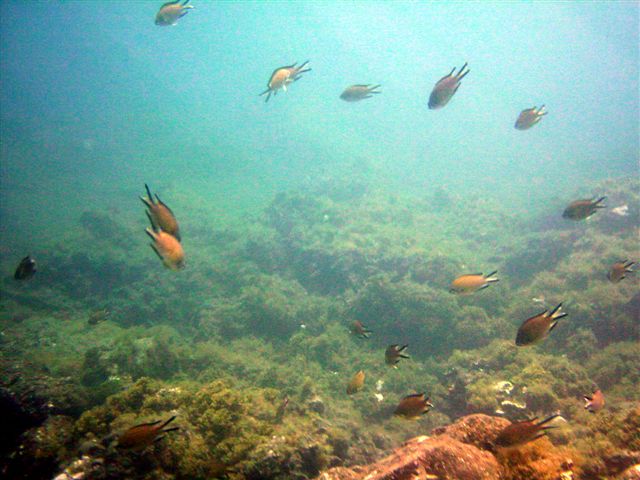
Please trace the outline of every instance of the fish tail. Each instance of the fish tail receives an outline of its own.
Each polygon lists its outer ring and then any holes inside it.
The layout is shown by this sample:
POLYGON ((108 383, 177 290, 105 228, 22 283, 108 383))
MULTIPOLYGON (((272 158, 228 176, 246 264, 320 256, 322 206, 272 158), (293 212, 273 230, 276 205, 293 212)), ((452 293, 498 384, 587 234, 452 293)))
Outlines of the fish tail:
POLYGON ((298 67, 297 66, 298 73, 303 73, 311 70, 311 68, 308 68, 304 69, 304 68, 309 62, 309 60, 308 60, 304 62, 298 67))
POLYGON ((568 314, 560 311, 562 306, 562 302, 561 301, 547 316, 553 319, 558 319, 567 316, 568 314))
MULTIPOLYGON (((548 423, 561 416, 561 414, 560 413, 556 413, 544 419, 537 423, 538 426, 542 426, 548 423)), ((547 426, 544 428, 554 428, 551 426, 547 426)))
POLYGON ((149 185, 145 183, 145 187, 149 201, 153 204, 153 197, 150 191, 149 185))
MULTIPOLYGON (((158 428, 160 429, 162 429, 165 427, 174 420, 175 420, 176 416, 176 415, 173 416, 168 419, 168 420, 161 424, 162 425, 158 428)), ((171 431, 176 430, 179 428, 177 427, 173 427, 170 429, 165 430, 165 432, 167 431, 171 431)))
POLYGON ((596 208, 606 208, 606 206, 604 205, 600 205, 600 203, 606 199, 606 196, 603 196, 594 201, 593 204, 596 208))
POLYGON ((497 274, 498 271, 496 270, 492 272, 484 276, 484 277, 487 282, 496 282, 500 280, 497 278, 490 278, 497 274))

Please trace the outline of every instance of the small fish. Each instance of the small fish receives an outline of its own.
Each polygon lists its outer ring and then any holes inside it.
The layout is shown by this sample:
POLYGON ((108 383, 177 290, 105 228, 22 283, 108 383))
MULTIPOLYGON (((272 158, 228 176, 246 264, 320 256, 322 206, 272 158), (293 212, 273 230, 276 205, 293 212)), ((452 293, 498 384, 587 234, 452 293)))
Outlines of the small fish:
POLYGON ((161 6, 155 18, 155 24, 159 26, 172 26, 177 24, 178 20, 187 14, 189 10, 195 8, 188 4, 190 0, 185 0, 182 4, 179 0, 166 3, 161 6))
POLYGON ((508 448, 520 446, 535 440, 545 435, 547 430, 555 427, 547 424, 561 415, 555 414, 541 421, 537 421, 537 417, 532 419, 513 423, 504 428, 498 435, 494 443, 497 447, 508 448))
POLYGON ((546 338, 557 324, 559 319, 569 315, 561 311, 562 303, 560 303, 551 311, 546 310, 539 314, 525 320, 518 330, 516 338, 516 346, 524 346, 536 343, 546 338))
POLYGON ((280 67, 274 70, 268 82, 266 90, 258 95, 261 96, 267 94, 265 101, 265 104, 269 100, 272 93, 275 96, 279 90, 287 91, 287 86, 301 78, 301 74, 310 71, 312 68, 305 68, 309 61, 306 61, 296 68, 296 63, 288 66, 280 67))
POLYGON ((369 338, 372 332, 372 331, 368 330, 363 324, 363 323, 358 320, 357 320, 352 323, 351 330, 352 334, 357 335, 362 338, 369 338))
POLYGON ((117 444, 117 448, 126 449, 137 451, 141 451, 153 443, 163 438, 165 433, 178 430, 180 427, 164 428, 177 417, 173 416, 164 422, 158 421, 140 424, 132 427, 127 430, 118 437, 117 444))
POLYGON ((436 84, 431 92, 428 104, 429 109, 438 109, 443 107, 447 104, 458 89, 461 81, 470 71, 463 72, 467 66, 466 62, 460 69, 457 74, 454 74, 456 68, 454 67, 449 74, 441 78, 436 84))
POLYGON ((36 261, 29 256, 25 256, 20 262, 14 273, 14 280, 25 280, 29 279, 34 276, 37 270, 36 267, 36 261))
POLYGON ((611 268, 607 275, 608 280, 613 283, 617 283, 626 278, 626 274, 635 271, 630 267, 635 266, 636 262, 625 260, 623 261, 614 263, 611 268))
POLYGON ((385 355, 385 361, 387 365, 392 365, 395 369, 402 358, 406 359, 411 358, 404 353, 405 349, 409 346, 407 344, 403 345, 393 344, 386 348, 385 355))
POLYGON ((148 198, 140 197, 141 200, 148 209, 148 212, 151 218, 152 225, 158 227, 167 233, 173 236, 180 241, 181 239, 178 223, 175 216, 170 208, 165 203, 161 201, 157 194, 155 196, 155 202, 147 184, 144 185, 147 192, 148 198))
POLYGON ((394 412, 394 415, 404 417, 408 419, 415 419, 428 412, 433 406, 429 401, 429 396, 428 398, 424 392, 405 396, 399 403, 394 412))
POLYGON ((583 220, 588 218, 592 215, 599 209, 606 208, 606 206, 600 203, 606 199, 606 195, 597 199, 580 199, 572 202, 567 206, 562 215, 563 218, 574 220, 583 220))
POLYGON ((482 273, 468 274, 457 277, 451 284, 449 292, 464 295, 469 295, 477 291, 489 287, 491 283, 499 282, 499 278, 492 277, 497 274, 497 271, 493 271, 487 275, 483 275, 482 273))
POLYGON ((364 371, 360 370, 353 376, 348 385, 346 391, 347 394, 350 395, 354 394, 361 390, 364 384, 365 376, 364 371))
POLYGON ((146 212, 153 228, 146 228, 146 232, 153 241, 150 245, 166 267, 172 270, 179 270, 185 268, 185 256, 183 248, 179 241, 173 236, 154 226, 153 221, 149 212, 146 212))
POLYGON ((595 413, 603 409, 605 405, 605 401, 603 393, 600 389, 596 389, 591 396, 584 396, 585 405, 584 408, 591 413, 595 413))
POLYGON ((520 130, 526 130, 537 124, 541 120, 544 115, 547 115, 548 111, 544 111, 545 105, 543 105, 539 108, 535 107, 521 111, 515 124, 515 129, 520 130))
POLYGON ((376 90, 382 85, 377 85, 371 86, 371 84, 355 84, 357 85, 352 85, 346 88, 340 96, 341 99, 348 102, 354 102, 369 98, 370 98, 375 94, 380 94, 381 92, 376 90))
POLYGON ((276 412, 275 419, 276 423, 281 423, 288 406, 290 401, 288 396, 285 396, 284 398, 278 407, 277 411, 276 412))

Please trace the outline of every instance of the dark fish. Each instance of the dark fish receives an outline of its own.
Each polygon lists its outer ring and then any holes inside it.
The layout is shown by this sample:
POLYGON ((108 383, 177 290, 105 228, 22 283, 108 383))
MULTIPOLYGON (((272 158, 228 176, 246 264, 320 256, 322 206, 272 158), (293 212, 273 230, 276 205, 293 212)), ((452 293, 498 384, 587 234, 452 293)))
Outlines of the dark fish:
POLYGON ((547 310, 524 321, 518 330, 516 338, 516 346, 524 346, 536 343, 544 339, 553 329, 556 326, 559 319, 567 316, 567 313, 561 312, 562 302, 550 312, 547 310))
POLYGON ((163 202, 159 198, 157 194, 155 196, 156 199, 154 203, 153 197, 147 184, 144 185, 147 192, 148 198, 140 197, 141 201, 147 206, 151 222, 153 227, 157 227, 161 229, 165 232, 175 237, 177 240, 181 240, 179 226, 175 216, 170 208, 163 202))
POLYGON ((499 282, 498 278, 493 277, 498 271, 494 271, 487 275, 480 273, 463 275, 458 277, 451 283, 450 290, 451 293, 456 293, 462 295, 469 295, 479 290, 487 288, 492 283, 499 282))
POLYGON ((159 26, 172 26, 176 24, 178 20, 188 13, 189 9, 193 9, 193 6, 187 6, 190 0, 185 0, 182 4, 179 0, 166 3, 161 6, 155 18, 155 24, 159 26))
POLYGON ((585 404, 584 408, 591 413, 595 413, 603 409, 605 405, 605 401, 603 393, 600 389, 596 389, 591 396, 584 396, 585 404))
POLYGON ((369 337, 372 332, 373 331, 368 330, 359 320, 355 320, 357 321, 354 321, 351 328, 351 332, 356 335, 360 336, 362 338, 369 338, 369 337))
POLYGON ((437 82, 432 91, 428 103, 429 109, 438 109, 444 107, 450 100, 459 88, 461 80, 468 74, 470 70, 463 72, 467 66, 466 62, 456 74, 454 74, 456 68, 454 67, 449 74, 443 77, 437 82))
POLYGON ((19 280, 24 280, 29 279, 34 276, 37 270, 36 267, 36 261, 29 256, 25 256, 21 261, 15 271, 14 275, 14 279, 19 280))
POLYGON ((265 102, 268 102, 272 93, 275 96, 279 90, 287 91, 287 86, 301 78, 301 74, 310 71, 312 68, 304 68, 310 61, 306 61, 298 67, 296 67, 297 62, 291 65, 277 68, 273 72, 268 82, 267 89, 258 96, 267 95, 265 102))
POLYGON ((429 397, 426 397, 426 393, 419 393, 406 396, 399 403, 394 412, 394 415, 401 416, 409 419, 413 419, 427 413, 433 406, 429 401, 429 397))
POLYGON ((567 206, 562 215, 563 218, 574 220, 583 220, 591 216, 599 209, 607 207, 600 203, 607 198, 604 196, 597 199, 580 199, 572 202, 567 206))
POLYGON ((356 393, 361 390, 364 384, 365 377, 365 373, 361 370, 353 376, 348 385, 346 391, 350 395, 356 393))
POLYGON ((386 348, 385 355, 385 361, 387 365, 391 365, 395 368, 402 358, 406 359, 411 358, 404 353, 405 349, 409 346, 405 344, 401 346, 397 344, 393 344, 386 348))
POLYGON ((519 130, 525 130, 530 128, 535 125, 541 120, 544 115, 547 115, 548 112, 544 110, 545 105, 543 105, 539 108, 535 107, 527 109, 521 111, 517 120, 514 127, 519 130))
POLYGON ((380 94, 381 92, 376 90, 382 85, 377 85, 371 86, 371 84, 355 84, 357 85, 352 85, 346 88, 340 96, 341 99, 348 102, 354 102, 362 100, 367 98, 371 98, 375 94, 380 94))
POLYGON ((494 443, 497 447, 506 448, 520 446, 535 440, 545 435, 547 430, 556 427, 545 425, 561 415, 555 414, 543 420, 538 422, 536 417, 530 420, 515 422, 504 428, 498 435, 494 443))
POLYGON ((611 268, 607 275, 608 280, 613 283, 617 283, 626 278, 626 274, 634 272, 631 267, 637 262, 635 262, 625 260, 623 261, 614 263, 611 268))
POLYGON ((173 416, 164 422, 158 421, 140 424, 132 427, 127 430, 118 437, 117 447, 119 448, 140 451, 144 449, 153 443, 163 438, 166 433, 180 429, 176 427, 164 428, 177 417, 173 416))

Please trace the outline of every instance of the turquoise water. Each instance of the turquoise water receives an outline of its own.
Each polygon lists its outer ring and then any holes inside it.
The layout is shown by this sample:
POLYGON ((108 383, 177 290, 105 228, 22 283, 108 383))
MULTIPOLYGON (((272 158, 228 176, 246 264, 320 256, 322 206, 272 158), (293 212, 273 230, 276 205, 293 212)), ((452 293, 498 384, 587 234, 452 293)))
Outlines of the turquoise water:
MULTIPOLYGON (((176 424, 201 440, 190 452, 197 460, 199 444, 245 473, 252 471, 252 455, 234 457, 199 430, 202 411, 188 399, 202 389, 226 396, 258 395, 255 422, 266 422, 285 395, 291 400, 289 423, 265 427, 266 435, 287 434, 291 446, 308 441, 295 436, 324 422, 323 452, 347 438, 351 454, 340 457, 344 465, 370 462, 406 439, 470 413, 500 414, 510 419, 562 411, 574 430, 553 442, 581 460, 584 470, 607 477, 587 461, 620 445, 622 435, 606 429, 621 427, 638 398, 638 274, 612 285, 605 276, 614 261, 640 259, 637 231, 640 220, 639 2, 349 2, 327 1, 212 2, 192 0, 194 8, 172 28, 153 24, 159 1, 0 2, 0 394, 5 387, 4 365, 27 363, 54 379, 67 379, 87 400, 71 411, 76 428, 63 455, 53 461, 56 473, 72 461, 86 438, 101 438, 141 417, 149 421, 181 408, 176 424), (174 210, 181 227, 188 266, 181 272, 166 271, 148 246, 142 196, 145 182, 174 210), (539 348, 515 350, 515 334, 523 319, 561 303, 569 314, 539 348), (378 420, 402 396, 424 390, 432 396, 434 411, 415 424, 378 420), (448 106, 429 111, 428 97, 437 80, 467 62, 470 70, 448 106), (145 376, 166 382, 144 390, 150 399, 165 387, 189 392, 173 405, 132 406, 126 392, 148 388, 135 382, 145 376), (274 68, 307 61, 312 70, 266 103, 262 93, 274 68), (449 294, 450 281, 461 273, 498 271, 500 282, 467 298, 449 294), (584 222, 564 221, 561 212, 573 199, 607 195, 607 207, 584 222), (502 412, 493 386, 511 381, 526 412, 502 412), (355 104, 342 101, 339 94, 350 84, 381 84, 381 94, 355 104), (580 399, 597 383, 612 409, 589 419, 580 399), (544 104, 549 113, 527 132, 513 128, 520 110, 544 104), (393 371, 382 364, 386 346, 408 343, 411 357, 393 371), (11 278, 19 260, 29 253, 39 261, 35 278, 22 283, 11 278), (343 387, 359 368, 368 374, 361 396, 346 397, 343 387), (99 407, 112 392, 123 409, 107 419, 99 407), (373 331, 370 339, 357 339, 347 330, 356 318, 373 331), (234 382, 235 387, 210 387, 219 377, 234 382), (78 421, 79 409, 98 420, 78 421)), ((186 436, 177 435, 170 445, 186 452, 186 436)), ((263 478, 310 478, 322 468, 313 466, 301 477, 263 478)))
POLYGON ((261 207, 276 190, 299 186, 302 181, 326 176, 375 175, 376 183, 391 189, 427 191, 438 185, 537 206, 562 190, 591 195, 580 188, 583 180, 635 175, 638 157, 638 7, 636 2, 538 3, 299 2, 194 2, 195 8, 174 27, 162 29, 152 24, 158 2, 66 2, 28 3, 7 1, 2 3, 2 193, 3 233, 19 244, 31 228, 53 228, 42 213, 42 200, 69 207, 56 215, 56 224, 64 224, 84 205, 105 201, 125 211, 145 181, 220 206, 220 212, 261 207), (266 105, 260 96, 273 68, 309 59, 313 71, 266 105), (443 110, 427 111, 428 94, 437 80, 467 61, 471 70, 451 103, 443 110), (352 105, 338 100, 342 90, 352 83, 382 83, 382 96, 352 105), (520 110, 545 103, 550 113, 539 126, 525 133, 512 128, 520 110))

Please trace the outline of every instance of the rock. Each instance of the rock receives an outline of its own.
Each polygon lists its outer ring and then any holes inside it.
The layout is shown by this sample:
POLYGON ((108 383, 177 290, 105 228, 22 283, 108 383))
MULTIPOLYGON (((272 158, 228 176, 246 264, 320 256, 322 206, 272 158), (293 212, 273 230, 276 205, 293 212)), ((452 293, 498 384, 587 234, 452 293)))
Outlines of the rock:
POLYGON ((624 471, 621 475, 617 477, 617 480, 640 480, 640 464, 638 464, 631 467, 624 471))
POLYGON ((434 435, 440 435, 444 434, 461 442, 472 445, 485 450, 493 450, 492 444, 499 432, 511 423, 507 420, 503 418, 489 416, 484 414, 476 414, 463 417, 451 425, 436 428, 430 432, 434 435))
POLYGON ((491 453, 481 450, 473 445, 463 443, 446 435, 435 437, 417 437, 410 440, 392 454, 374 464, 364 467, 343 468, 339 467, 328 470, 319 476, 317 480, 353 480, 365 478, 369 480, 381 480, 423 478, 423 479, 434 478, 442 479, 489 480, 499 478, 500 466, 491 453))
POLYGON ((607 474, 612 476, 629 469, 631 467, 640 464, 640 452, 626 450, 622 450, 611 454, 603 456, 603 461, 607 469, 607 474))

